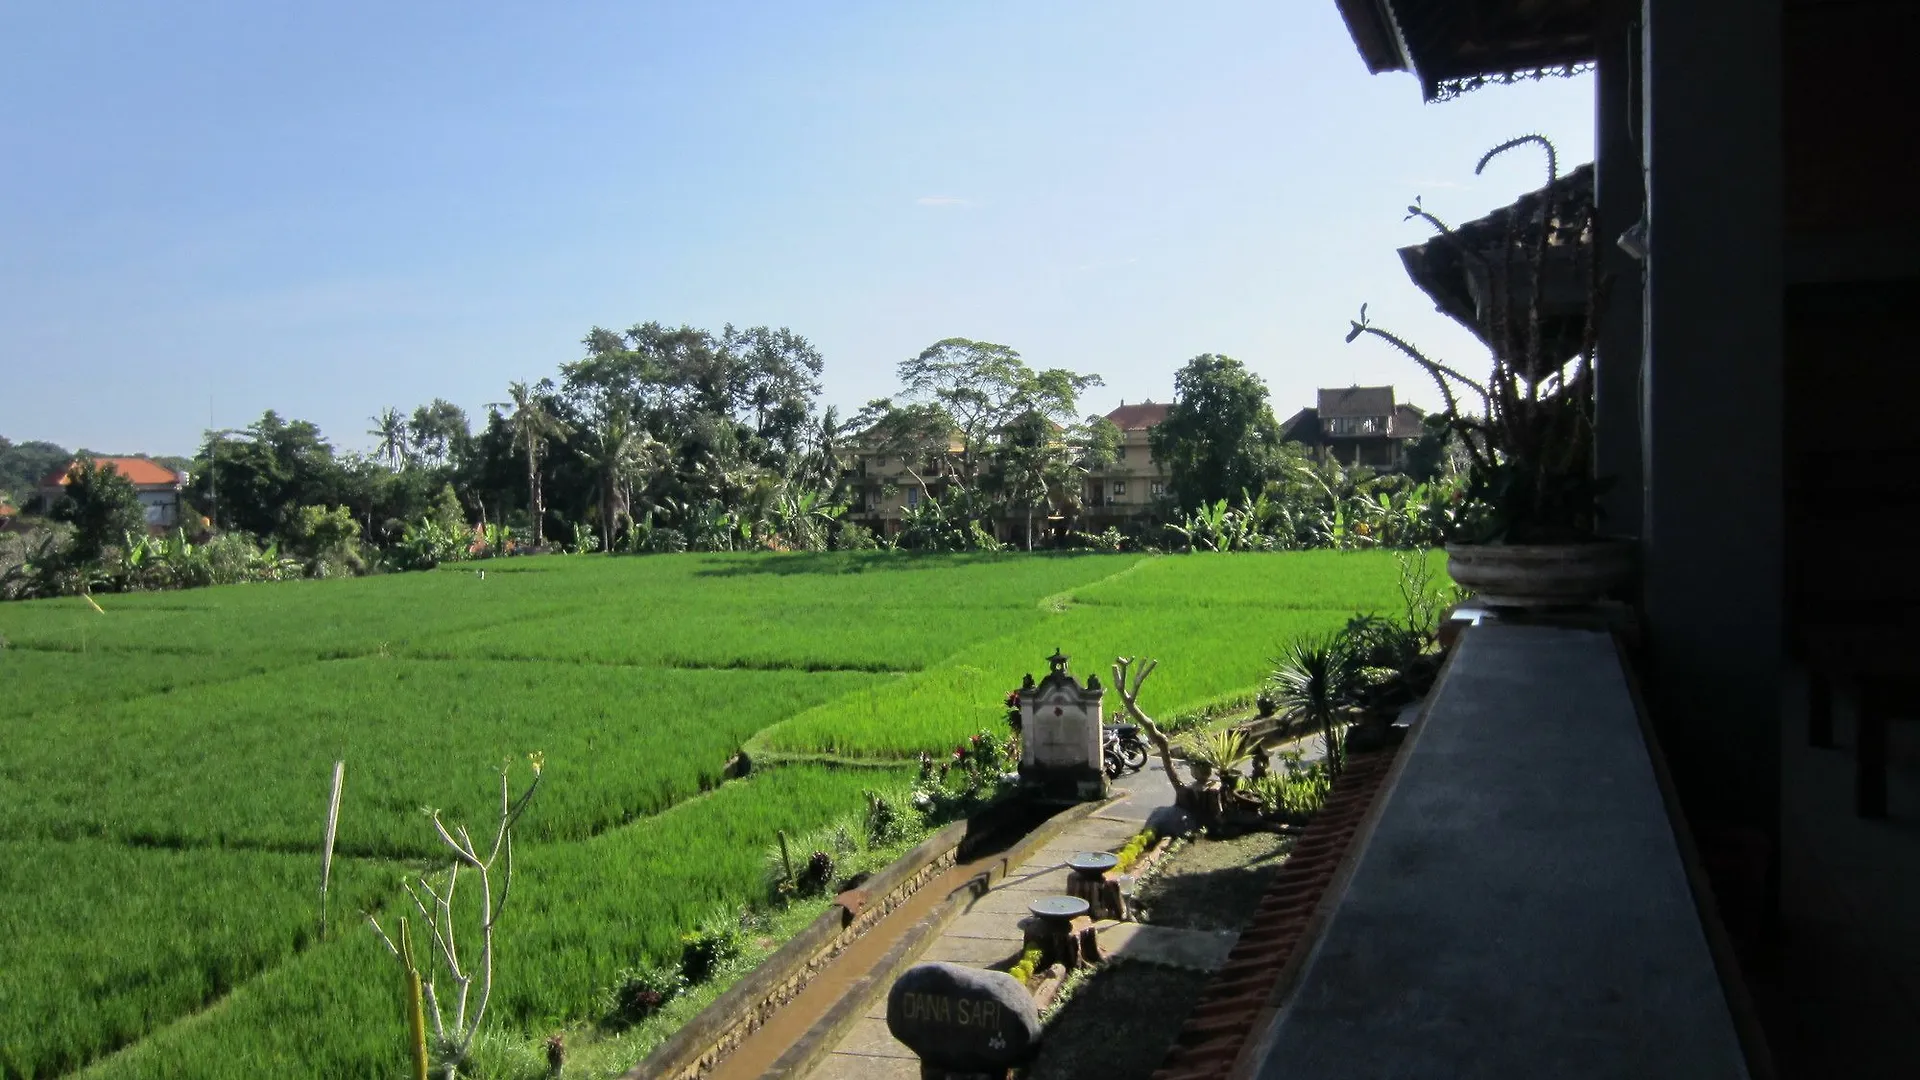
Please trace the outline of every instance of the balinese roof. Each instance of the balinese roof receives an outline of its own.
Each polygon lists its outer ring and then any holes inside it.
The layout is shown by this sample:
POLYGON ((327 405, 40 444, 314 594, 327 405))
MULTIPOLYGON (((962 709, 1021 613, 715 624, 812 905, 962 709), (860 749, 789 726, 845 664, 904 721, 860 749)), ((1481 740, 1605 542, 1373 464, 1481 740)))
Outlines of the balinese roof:
POLYGON ((1312 443, 1318 440, 1320 428, 1317 410, 1309 406, 1299 410, 1281 424, 1281 440, 1312 443))
MULTIPOLYGON (((110 464, 137 487, 155 486, 176 487, 184 483, 184 478, 173 470, 147 459, 130 457, 93 457, 96 468, 102 468, 110 464)), ((73 466, 70 464, 50 474, 42 480, 41 486, 47 488, 62 486, 68 483, 73 466)))
MULTIPOLYGON (((1522 353, 1527 330, 1526 307, 1530 292, 1522 254, 1503 262, 1503 246, 1512 239, 1522 246, 1538 242, 1537 222, 1546 190, 1544 186, 1478 219, 1454 227, 1453 238, 1439 237, 1398 251, 1410 279, 1433 299, 1438 310, 1459 322, 1483 342, 1516 361, 1522 353), (1469 268, 1476 257, 1489 267, 1510 266, 1508 336, 1503 349, 1492 338, 1492 310, 1483 315, 1469 268)), ((1549 234, 1549 262, 1542 295, 1542 345, 1550 367, 1564 362, 1578 352, 1584 332, 1587 298, 1581 272, 1592 242, 1585 224, 1594 198, 1594 169, 1590 163, 1578 166, 1555 183, 1555 219, 1549 234)))
POLYGON ((1142 404, 1122 405, 1107 414, 1106 418, 1112 422, 1123 431, 1149 429, 1156 426, 1166 418, 1171 407, 1167 404, 1147 402, 1142 404))
POLYGON ((1326 419, 1390 416, 1394 409, 1394 392, 1392 386, 1362 387, 1358 385, 1342 389, 1319 389, 1317 395, 1317 416, 1326 419))
POLYGON ((1417 76, 1426 101, 1444 100, 1490 83, 1573 73, 1592 63, 1597 53, 1595 30, 1601 0, 1335 0, 1354 42, 1370 72, 1406 70, 1417 76))
POLYGON ((1424 420, 1425 412, 1412 404, 1396 404, 1390 422, 1388 435, 1395 438, 1419 438, 1425 434, 1424 420))

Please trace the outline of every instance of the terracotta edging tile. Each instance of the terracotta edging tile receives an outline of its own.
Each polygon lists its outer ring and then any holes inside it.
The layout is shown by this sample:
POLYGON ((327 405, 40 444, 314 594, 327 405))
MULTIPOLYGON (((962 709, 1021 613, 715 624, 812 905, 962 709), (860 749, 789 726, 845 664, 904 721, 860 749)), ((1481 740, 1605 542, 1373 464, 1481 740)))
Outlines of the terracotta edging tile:
POLYGON ((1232 1066, 1263 1013, 1281 975, 1302 943, 1311 915, 1341 865, 1386 776, 1398 748, 1351 759, 1326 803, 1300 834, 1218 972, 1204 990, 1152 1080, 1196 1080, 1221 1076, 1232 1066))

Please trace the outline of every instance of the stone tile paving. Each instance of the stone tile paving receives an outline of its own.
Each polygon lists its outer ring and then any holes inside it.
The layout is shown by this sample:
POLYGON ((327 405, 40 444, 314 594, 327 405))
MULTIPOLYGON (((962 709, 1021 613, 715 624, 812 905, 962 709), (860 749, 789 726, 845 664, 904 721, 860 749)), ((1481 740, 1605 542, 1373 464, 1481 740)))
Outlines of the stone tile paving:
MULTIPOLYGON (((1115 782, 1116 792, 1124 796, 1069 828, 1062 836, 1040 849, 948 925, 918 959, 985 967, 1013 958, 1020 950, 1028 904, 1041 896, 1063 894, 1069 873, 1064 861, 1079 851, 1116 849, 1137 833, 1151 812, 1171 802, 1172 790, 1157 759, 1138 773, 1115 782)), ((811 1074, 812 1080, 919 1080, 919 1064, 912 1052, 892 1038, 885 1024, 886 1004, 884 993, 875 995, 863 1017, 811 1074)), ((1216 970, 1232 947, 1235 936, 1105 921, 1098 928, 1104 954, 1216 970)))

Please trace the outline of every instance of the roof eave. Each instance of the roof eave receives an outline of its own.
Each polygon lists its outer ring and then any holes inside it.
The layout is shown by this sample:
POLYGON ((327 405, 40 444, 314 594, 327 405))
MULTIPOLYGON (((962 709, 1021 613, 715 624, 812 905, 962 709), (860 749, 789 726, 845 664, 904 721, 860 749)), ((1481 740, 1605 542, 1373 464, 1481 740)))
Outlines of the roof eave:
POLYGON ((1390 71, 1413 70, 1400 30, 1384 0, 1335 0, 1354 43, 1370 73, 1377 74, 1390 71))

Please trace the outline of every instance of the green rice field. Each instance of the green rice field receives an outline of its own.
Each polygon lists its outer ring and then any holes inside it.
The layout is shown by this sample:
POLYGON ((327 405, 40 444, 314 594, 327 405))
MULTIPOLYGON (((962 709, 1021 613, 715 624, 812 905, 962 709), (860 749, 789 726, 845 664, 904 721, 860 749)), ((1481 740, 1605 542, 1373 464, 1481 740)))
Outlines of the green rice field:
POLYGON ((517 833, 519 854, 490 1019, 510 1037, 530 1040, 592 1020, 621 969, 677 956, 680 936, 717 904, 740 905, 761 896, 764 852, 775 831, 809 832, 864 806, 864 791, 904 785, 917 755, 1001 722, 1003 696, 1057 646, 1104 680, 1117 654, 1160 659, 1142 704, 1163 719, 1249 696, 1291 634, 1334 627, 1357 610, 1395 610, 1397 569, 1390 553, 1304 552, 1235 556, 799 554, 525 558, 402 575, 118 596, 0 604, 0 1077, 388 1077, 402 1075, 405 1054, 395 966, 356 911, 396 911, 398 878, 439 861, 422 806, 484 826, 504 759, 542 750, 546 782, 517 833), (317 935, 319 852, 333 760, 347 761, 328 938, 317 935), (748 778, 726 781, 726 763, 744 748, 756 766, 748 778))

